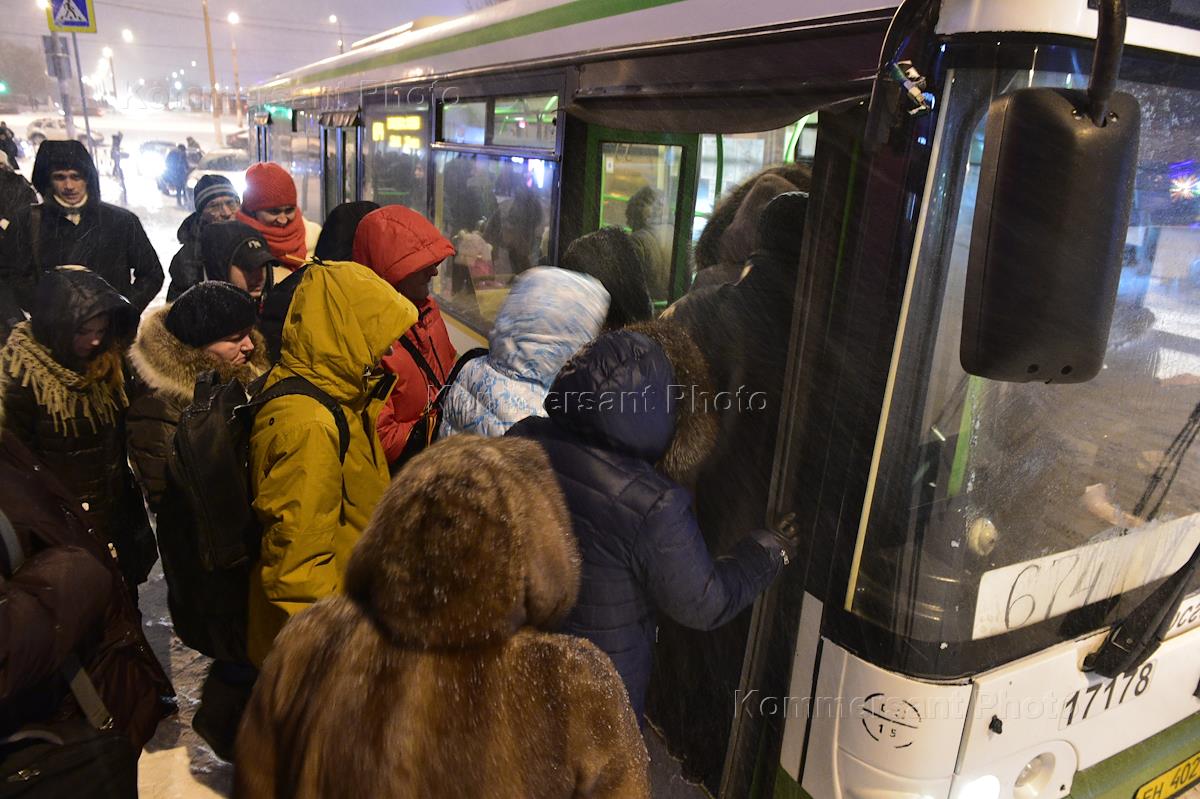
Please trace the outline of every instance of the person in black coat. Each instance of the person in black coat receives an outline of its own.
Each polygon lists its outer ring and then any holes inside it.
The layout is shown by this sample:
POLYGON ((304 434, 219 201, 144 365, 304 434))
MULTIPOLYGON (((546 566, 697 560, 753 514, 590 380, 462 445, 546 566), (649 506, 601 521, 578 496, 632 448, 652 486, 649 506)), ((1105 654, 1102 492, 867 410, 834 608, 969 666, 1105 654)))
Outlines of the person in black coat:
POLYGON ((691 393, 681 374, 699 376, 702 368, 674 368, 663 346, 643 332, 620 330, 603 334, 563 366, 544 404, 549 418, 531 417, 517 423, 507 435, 531 437, 546 450, 567 501, 583 562, 581 591, 562 631, 590 639, 613 659, 641 724, 659 613, 694 628, 711 629, 725 623, 754 601, 787 562, 795 546, 786 536, 765 528, 744 537, 726 557, 712 558, 691 510, 692 495, 684 486, 657 470, 655 464, 685 461, 670 451, 696 444, 676 441, 682 403, 671 392, 691 393))
MULTIPOLYGON (((769 201, 755 221, 758 247, 751 255, 749 272, 737 282, 690 291, 663 315, 686 329, 708 361, 716 391, 755 398, 743 408, 732 407, 719 413, 719 431, 713 453, 697 474, 696 513, 708 545, 716 551, 735 544, 745 529, 769 523, 772 473, 789 354, 788 349, 808 195, 789 191, 769 201)), ((666 621, 661 625, 649 704, 649 714, 670 739, 690 742, 682 764, 685 776, 699 776, 714 790, 719 781, 735 705, 728 699, 739 686, 751 620, 748 612, 716 632, 700 632, 666 621), (686 696, 673 688, 681 683, 693 687, 686 696)))
POLYGON ((164 278, 161 263, 137 216, 122 208, 101 201, 99 175, 88 152, 80 142, 45 140, 39 148, 33 168, 33 183, 44 201, 18 214, 0 246, 0 266, 10 273, 0 277, 15 289, 19 306, 28 311, 33 300, 34 287, 43 273, 62 265, 83 265, 103 278, 141 312, 158 293, 164 278))
POLYGON ((220 224, 235 221, 240 207, 240 199, 231 182, 225 177, 218 175, 204 175, 198 181, 193 192, 195 212, 184 219, 177 231, 177 238, 181 246, 171 261, 169 269, 170 280, 166 298, 167 302, 173 302, 187 290, 205 279, 204 262, 201 247, 202 230, 212 224, 220 224))
POLYGON ((330 211, 326 218, 314 250, 315 257, 323 261, 351 261, 355 234, 359 224, 366 215, 381 207, 376 203, 369 201, 352 201, 339 204, 330 211))
MULTIPOLYGON (((0 252, 3 252, 3 242, 14 220, 38 200, 32 187, 24 177, 0 164, 0 252)), ((0 346, 5 341, 13 325, 25 319, 17 299, 14 282, 5 263, 0 263, 0 346)))
POLYGON ((22 441, 82 503, 98 538, 113 546, 129 589, 136 597, 136 586, 144 582, 158 555, 140 492, 128 465, 125 439, 126 391, 122 356, 137 326, 137 315, 130 303, 97 275, 81 267, 61 267, 43 277, 38 286, 31 320, 17 324, 0 354, 0 390, 5 410, 3 428, 22 441))
POLYGON ((178 207, 184 206, 187 176, 191 169, 188 161, 186 148, 182 144, 178 144, 175 149, 168 152, 165 161, 165 169, 163 177, 167 187, 174 193, 178 207))
MULTIPOLYGON (((104 541, 92 534, 89 517, 78 501, 14 435, 0 429, 0 513, 10 521, 24 559, 23 567, 14 570, 0 548, 0 739, 22 726, 79 713, 58 671, 69 654, 76 654, 113 718, 113 728, 127 736, 136 751, 152 738, 160 720, 174 711, 172 685, 152 653, 143 632, 140 616, 125 588, 123 578, 104 541)), ((0 426, 5 421, 4 406, 0 402, 0 426)))

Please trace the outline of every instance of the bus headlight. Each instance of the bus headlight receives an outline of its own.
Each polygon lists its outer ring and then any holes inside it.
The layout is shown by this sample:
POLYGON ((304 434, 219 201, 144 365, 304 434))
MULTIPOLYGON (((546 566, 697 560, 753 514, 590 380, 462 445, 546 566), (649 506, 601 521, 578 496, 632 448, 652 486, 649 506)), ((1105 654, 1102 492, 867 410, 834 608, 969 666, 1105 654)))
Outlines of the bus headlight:
POLYGON ((1055 763, 1054 755, 1047 752, 1038 755, 1028 762, 1019 774, 1014 785, 1014 796, 1018 799, 1035 799, 1042 795, 1053 774, 1055 763))
POLYGON ((993 775, 986 775, 975 779, 965 785, 959 794, 957 799, 999 799, 1001 788, 999 779, 993 775))

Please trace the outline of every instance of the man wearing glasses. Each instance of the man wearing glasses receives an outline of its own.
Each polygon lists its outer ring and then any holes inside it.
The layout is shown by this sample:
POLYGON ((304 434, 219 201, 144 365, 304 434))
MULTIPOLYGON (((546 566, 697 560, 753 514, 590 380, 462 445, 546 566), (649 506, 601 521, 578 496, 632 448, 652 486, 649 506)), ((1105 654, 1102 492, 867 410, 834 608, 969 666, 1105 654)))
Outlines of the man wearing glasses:
POLYGON ((194 204, 196 211, 185 219, 179 228, 177 235, 182 246, 172 260, 169 268, 170 282, 166 300, 171 303, 186 290, 204 279, 204 264, 200 244, 202 230, 209 225, 234 221, 241 206, 240 198, 228 178, 216 175, 203 175, 194 188, 194 204))

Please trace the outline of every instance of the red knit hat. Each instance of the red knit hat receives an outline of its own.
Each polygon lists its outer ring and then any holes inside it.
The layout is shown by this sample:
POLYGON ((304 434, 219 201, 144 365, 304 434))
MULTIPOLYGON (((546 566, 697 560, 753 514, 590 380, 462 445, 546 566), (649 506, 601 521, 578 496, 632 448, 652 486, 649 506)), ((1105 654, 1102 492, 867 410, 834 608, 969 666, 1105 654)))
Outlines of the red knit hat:
POLYGON ((242 210, 250 214, 259 210, 297 204, 297 191, 291 176, 284 168, 274 162, 253 164, 246 170, 246 187, 242 200, 242 210))

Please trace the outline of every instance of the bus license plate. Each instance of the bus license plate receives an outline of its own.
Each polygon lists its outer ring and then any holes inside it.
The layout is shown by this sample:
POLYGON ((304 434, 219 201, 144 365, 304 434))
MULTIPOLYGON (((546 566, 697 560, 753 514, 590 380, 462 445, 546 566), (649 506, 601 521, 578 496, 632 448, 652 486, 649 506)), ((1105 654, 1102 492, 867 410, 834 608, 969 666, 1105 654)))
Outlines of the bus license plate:
POLYGON ((1134 799, 1169 799, 1185 791, 1200 781, 1200 753, 1197 753, 1139 788, 1135 794, 1134 799))

